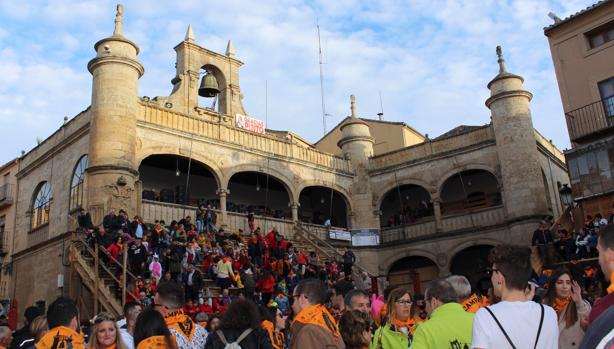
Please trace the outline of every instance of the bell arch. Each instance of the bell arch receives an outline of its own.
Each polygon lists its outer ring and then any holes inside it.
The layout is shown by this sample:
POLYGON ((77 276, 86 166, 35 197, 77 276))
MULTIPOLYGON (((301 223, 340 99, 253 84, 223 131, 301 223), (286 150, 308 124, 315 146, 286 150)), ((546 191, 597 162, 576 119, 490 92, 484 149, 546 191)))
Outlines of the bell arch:
POLYGON ((422 186, 415 184, 401 184, 390 189, 382 196, 379 206, 379 210, 381 214, 380 223, 380 227, 390 227, 411 224, 425 218, 434 216, 433 205, 429 191, 422 186))
POLYGON ((227 202, 227 211, 231 212, 246 213, 252 212, 257 215, 267 216, 275 218, 283 219, 292 217, 291 211, 288 204, 291 199, 291 194, 288 190, 287 184, 274 175, 256 171, 238 171, 229 176, 227 188, 229 192, 227 202))
POLYGON ((470 210, 497 206, 502 204, 502 197, 498 180, 491 172, 481 169, 470 169, 457 172, 446 179, 441 186, 440 191, 441 209, 442 215, 446 215, 465 212, 470 210))
POLYGON ((196 87, 197 91, 201 86, 205 79, 205 75, 210 74, 214 77, 217 83, 217 86, 220 92, 215 96, 211 98, 203 97, 198 94, 198 106, 202 108, 209 109, 220 113, 221 114, 229 114, 227 103, 228 93, 229 89, 226 77, 222 70, 217 65, 209 63, 205 63, 200 68, 200 78, 196 87), (212 103, 216 103, 214 107, 212 107, 212 103))
POLYGON ((139 166, 139 178, 142 184, 142 199, 195 206, 201 203, 219 207, 218 198, 216 192, 219 187, 219 180, 215 171, 207 165, 196 159, 172 154, 153 154, 142 159, 139 166))
POLYGON ((423 255, 413 254, 395 260, 390 266, 387 273, 387 278, 390 286, 401 286, 413 291, 414 294, 419 293, 423 293, 430 282, 438 277, 440 271, 435 261, 431 258, 425 256, 423 255))
POLYGON ((336 227, 349 228, 348 222, 349 222, 348 216, 350 211, 349 201, 344 194, 332 188, 314 185, 304 187, 300 190, 299 199, 299 220, 309 223, 320 224, 324 224, 327 219, 331 218, 331 225, 336 227))

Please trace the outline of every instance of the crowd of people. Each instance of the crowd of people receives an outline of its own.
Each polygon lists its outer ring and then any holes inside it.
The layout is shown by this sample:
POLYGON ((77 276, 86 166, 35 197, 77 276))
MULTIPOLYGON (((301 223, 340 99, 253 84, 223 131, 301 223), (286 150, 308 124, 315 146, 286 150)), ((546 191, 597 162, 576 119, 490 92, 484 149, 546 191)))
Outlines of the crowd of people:
MULTIPOLYGON (((87 243, 98 246, 102 263, 111 263, 127 252, 129 269, 138 279, 129 287, 131 296, 125 305, 122 320, 102 312, 89 321, 82 321, 76 304, 71 299, 61 298, 50 304, 44 315, 36 306, 25 311, 25 326, 12 335, 0 328, 0 347, 23 348, 155 348, 272 348, 276 349, 323 348, 459 348, 613 348, 614 339, 614 225, 601 225, 596 229, 598 265, 588 279, 564 265, 536 274, 531 263, 531 250, 528 246, 501 245, 492 249, 489 256, 490 291, 482 294, 461 274, 429 281, 424 294, 417 294, 403 287, 388 287, 380 294, 368 275, 354 271, 355 255, 347 248, 342 259, 322 262, 313 251, 304 251, 294 246, 274 229, 263 233, 252 217, 248 225, 250 231, 227 233, 210 221, 212 209, 205 208, 197 213, 196 223, 189 216, 167 225, 163 220, 147 224, 137 217, 130 221, 124 211, 108 213, 99 229, 93 227, 87 211, 80 212, 79 222, 87 243)), ((541 226, 533 237, 553 235, 541 226)))

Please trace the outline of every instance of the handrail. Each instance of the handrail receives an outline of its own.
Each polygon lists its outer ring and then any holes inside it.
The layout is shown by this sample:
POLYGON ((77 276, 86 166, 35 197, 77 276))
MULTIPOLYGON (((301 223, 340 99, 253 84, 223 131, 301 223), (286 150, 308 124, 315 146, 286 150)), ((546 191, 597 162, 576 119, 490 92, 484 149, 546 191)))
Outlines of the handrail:
MULTIPOLYGON (((106 255, 124 272, 133 279, 137 280, 137 276, 133 274, 126 268, 125 272, 123 269, 123 265, 112 256, 106 249, 100 250, 106 255)), ((86 250, 90 255, 95 256, 96 252, 90 248, 85 240, 77 234, 74 235, 76 239, 74 242, 78 241, 82 243, 86 250)), ((119 284, 123 283, 119 279, 115 277, 111 271, 103 264, 99 265, 111 276, 113 280, 119 284)), ((132 298, 137 299, 137 297, 130 291, 127 289, 125 290, 132 298)), ((125 250, 124 253, 128 253, 125 250)))
MULTIPOLYGON (((323 252, 329 258, 334 257, 326 251, 315 242, 308 238, 312 238, 330 249, 332 249, 337 256, 343 256, 343 254, 339 252, 336 248, 324 240, 319 237, 309 229, 304 226, 301 222, 297 222, 296 227, 305 232, 309 235, 307 240, 319 250, 323 252)), ((354 267, 355 267, 362 272, 366 273, 370 277, 374 277, 368 270, 357 263, 354 263, 354 267)))

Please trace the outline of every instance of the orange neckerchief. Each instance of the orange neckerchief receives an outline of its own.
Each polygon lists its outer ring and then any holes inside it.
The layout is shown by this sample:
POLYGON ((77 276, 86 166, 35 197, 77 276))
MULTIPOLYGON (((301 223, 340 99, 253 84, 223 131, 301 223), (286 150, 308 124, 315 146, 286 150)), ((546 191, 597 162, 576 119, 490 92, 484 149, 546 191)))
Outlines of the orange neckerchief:
POLYGON ((307 307, 299 312, 296 317, 294 321, 305 324, 309 324, 319 326, 325 329, 329 332, 336 338, 340 337, 338 330, 337 325, 333 317, 325 307, 320 304, 316 304, 307 307))
MULTIPOLYGON (((111 344, 110 346, 102 347, 100 348, 105 349, 116 349, 117 347, 116 343, 111 344)), ((93 348, 93 345, 90 346, 93 348)))
POLYGON ((173 337, 172 342, 174 346, 171 348, 168 347, 166 340, 164 336, 152 336, 141 341, 138 345, 136 349, 173 349, 177 347, 176 343, 175 342, 173 337))
POLYGON ((607 289, 608 294, 614 293, 614 273, 613 271, 610 275, 610 285, 607 289))
MULTIPOLYGON (((405 321, 397 320, 394 321, 394 325, 395 329, 402 329, 400 328, 405 327, 408 329, 409 333, 413 334, 415 330, 416 326, 415 327, 416 323, 415 319, 409 318, 405 321)), ((396 331, 400 332, 405 334, 408 335, 408 333, 404 333, 403 331, 399 330, 396 331)))
POLYGON ((485 298, 484 296, 480 297, 475 293, 473 293, 468 299, 463 302, 462 303, 463 309, 467 312, 472 313, 476 313, 483 305, 483 298, 485 298))
POLYGON ((553 307, 557 314, 557 317, 560 317, 563 312, 564 312, 571 300, 571 297, 566 297, 564 298, 554 297, 553 307))
POLYGON ((72 349, 85 349, 85 342, 83 336, 75 331, 67 327, 60 326, 52 329, 40 339, 41 340, 34 345, 38 349, 44 349, 51 348, 54 344, 56 340, 57 346, 61 348, 61 344, 65 348, 72 342, 72 349))
POLYGON ((261 323, 261 327, 266 330, 269 336, 271 342, 274 349, 284 349, 284 337, 283 333, 274 331, 274 327, 272 322, 267 320, 265 320, 261 323))
POLYGON ((165 317, 165 322, 169 328, 174 328, 181 333, 190 341, 195 333, 196 332, 196 328, 189 316, 185 315, 182 310, 178 310, 170 313, 165 317))

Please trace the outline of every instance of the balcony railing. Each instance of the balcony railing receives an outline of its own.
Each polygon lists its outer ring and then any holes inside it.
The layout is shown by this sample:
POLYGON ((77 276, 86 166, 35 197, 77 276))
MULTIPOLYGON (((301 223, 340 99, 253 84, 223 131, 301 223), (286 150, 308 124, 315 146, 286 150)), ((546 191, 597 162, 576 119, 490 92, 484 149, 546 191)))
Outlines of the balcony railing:
POLYGON ((574 142, 580 141, 586 137, 596 133, 605 131, 614 127, 614 95, 566 113, 566 117, 571 140, 574 142))
POLYGON ((12 185, 10 184, 5 184, 1 186, 0 187, 0 206, 3 206, 7 204, 11 204, 13 200, 12 191, 12 185))

